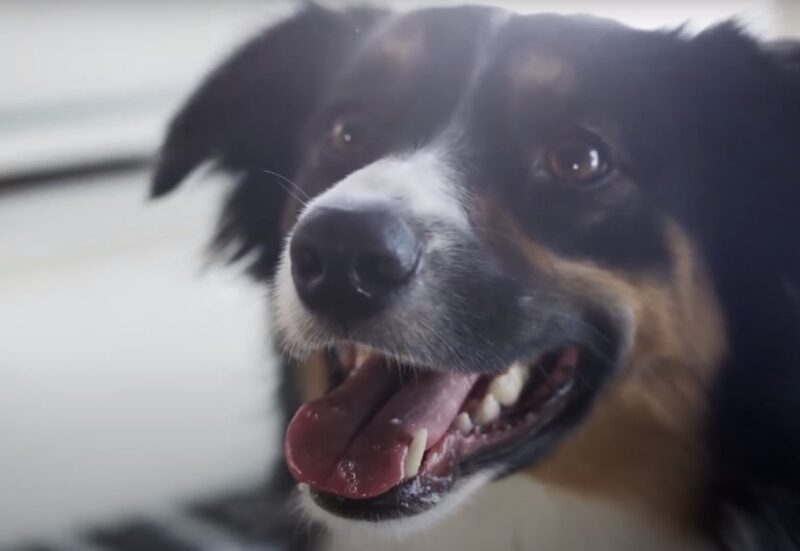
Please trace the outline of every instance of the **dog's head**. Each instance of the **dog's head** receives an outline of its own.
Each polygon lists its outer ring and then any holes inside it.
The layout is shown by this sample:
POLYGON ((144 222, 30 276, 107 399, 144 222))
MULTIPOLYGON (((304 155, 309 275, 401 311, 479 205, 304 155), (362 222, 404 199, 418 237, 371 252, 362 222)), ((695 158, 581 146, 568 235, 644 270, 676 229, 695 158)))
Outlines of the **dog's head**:
POLYGON ((320 508, 337 517, 375 521, 440 510, 490 479, 523 469, 548 482, 652 501, 665 510, 684 504, 703 470, 699 432, 706 406, 705 387, 729 350, 726 335, 744 333, 754 320, 740 320, 740 294, 772 282, 750 274, 784 269, 791 249, 783 235, 798 228, 790 204, 798 198, 783 176, 798 169, 797 155, 774 143, 797 143, 798 130, 785 120, 799 120, 796 83, 788 76, 786 56, 766 52, 732 26, 722 26, 690 38, 674 33, 639 31, 599 19, 517 15, 486 8, 433 9, 398 15, 368 10, 338 12, 312 7, 248 43, 195 93, 172 124, 156 174, 154 195, 166 194, 203 161, 213 159, 239 179, 224 209, 217 243, 250 262, 252 274, 270 284, 279 342, 303 372, 303 404, 288 427, 285 450, 288 466, 320 508))

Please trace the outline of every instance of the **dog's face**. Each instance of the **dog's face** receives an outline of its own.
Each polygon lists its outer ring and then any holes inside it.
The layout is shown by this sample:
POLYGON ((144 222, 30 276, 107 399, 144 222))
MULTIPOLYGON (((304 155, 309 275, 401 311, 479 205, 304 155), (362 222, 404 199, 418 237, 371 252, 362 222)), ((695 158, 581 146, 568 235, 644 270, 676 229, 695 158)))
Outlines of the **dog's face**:
MULTIPOLYGON (((269 282, 279 343, 300 369, 302 404, 288 427, 285 448, 288 468, 320 508, 335 516, 359 520, 399 519, 441 509, 493 478, 524 469, 544 481, 618 492, 643 469, 653 469, 665 492, 685 498, 700 470, 699 428, 704 412, 704 388, 725 353, 725 326, 710 250, 723 247, 725 220, 714 203, 724 186, 723 136, 734 126, 704 127, 725 86, 745 77, 734 69, 713 86, 703 84, 708 64, 731 64, 728 51, 757 57, 760 53, 731 27, 691 40, 673 34, 640 32, 603 20, 549 16, 524 17, 484 8, 427 10, 399 16, 369 11, 338 13, 313 8, 251 42, 195 95, 173 125, 156 180, 156 194, 169 190, 204 158, 214 157, 242 177, 227 206, 219 237, 253 258, 253 274, 269 282)), ((777 80, 780 71, 765 62, 759 74, 777 80)))

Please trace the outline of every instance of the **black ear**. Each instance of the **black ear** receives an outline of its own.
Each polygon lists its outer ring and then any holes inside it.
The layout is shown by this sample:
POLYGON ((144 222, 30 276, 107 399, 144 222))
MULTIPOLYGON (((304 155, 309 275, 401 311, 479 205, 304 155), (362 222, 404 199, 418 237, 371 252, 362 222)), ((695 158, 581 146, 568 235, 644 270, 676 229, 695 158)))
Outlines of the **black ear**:
POLYGON ((241 47, 225 62, 211 73, 180 110, 170 124, 154 173, 151 190, 152 197, 160 197, 175 189, 193 170, 206 161, 214 161, 217 167, 240 176, 240 181, 230 195, 222 214, 216 243, 227 248, 235 259, 256 251, 257 255, 252 271, 258 276, 268 276, 277 258, 280 243, 279 220, 286 197, 283 182, 269 172, 291 177, 298 162, 298 141, 307 121, 333 77, 347 57, 382 13, 364 8, 338 12, 311 5, 293 17, 255 37, 241 47))

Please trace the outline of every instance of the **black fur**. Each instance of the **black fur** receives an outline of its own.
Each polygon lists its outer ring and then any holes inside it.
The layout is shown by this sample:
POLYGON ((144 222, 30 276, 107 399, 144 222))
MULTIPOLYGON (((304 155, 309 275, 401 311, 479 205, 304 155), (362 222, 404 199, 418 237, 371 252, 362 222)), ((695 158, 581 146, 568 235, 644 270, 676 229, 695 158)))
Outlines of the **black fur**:
MULTIPOLYGON (((646 181, 605 225, 565 234, 559 220, 548 220, 549 213, 557 212, 558 192, 534 197, 534 191, 494 190, 533 234, 550 236, 549 243, 563 254, 581 256, 590 251, 604 264, 665 273, 663 238, 653 221, 658 211, 674 217, 700 247, 709 265, 726 318, 731 348, 713 392, 707 434, 712 463, 706 522, 720 550, 800 549, 800 250, 800 47, 793 43, 759 44, 732 24, 723 25, 688 38, 678 33, 645 33, 612 26, 576 27, 581 32, 556 32, 560 25, 573 26, 560 19, 543 19, 529 40, 571 50, 593 87, 575 102, 578 110, 596 101, 617 128, 632 160, 628 177, 638 183, 646 181)), ((233 249, 233 259, 255 254, 249 271, 260 280, 271 277, 282 243, 281 220, 291 191, 280 176, 295 178, 311 145, 303 140, 322 119, 311 119, 354 53, 367 30, 384 16, 379 11, 359 10, 338 14, 314 7, 249 42, 203 84, 172 123, 155 176, 152 195, 165 195, 202 162, 213 159, 240 178, 224 208, 216 243, 233 249)), ((464 160, 483 167, 480 181, 518 182, 527 167, 515 164, 511 152, 521 141, 503 122, 510 117, 489 84, 475 102, 482 108, 463 125, 471 139, 486 140, 477 156, 464 160)), ((437 87, 427 103, 415 103, 404 120, 424 120, 425 124, 404 137, 410 143, 432 132, 448 107, 449 93, 437 87)), ((477 60, 475 52, 463 54, 456 65, 463 68, 477 60)), ((464 73, 454 68, 446 82, 460 84, 464 73)), ((531 32, 522 21, 515 33, 531 32)), ((296 406, 292 398, 286 398, 288 412, 296 406)), ((477 21, 489 12, 474 12, 477 21)))
POLYGON ((712 414, 708 431, 714 463, 712 467, 717 528, 724 549, 800 549, 800 350, 800 312, 797 293, 800 282, 800 218, 797 211, 800 204, 800 91, 796 85, 800 72, 796 63, 798 48, 784 44, 778 56, 771 48, 762 49, 732 27, 721 27, 705 33, 696 39, 700 64, 715 68, 713 78, 702 79, 692 93, 703 108, 697 111, 696 142, 707 162, 708 201, 686 217, 707 254, 728 323, 730 352, 712 396, 712 414))

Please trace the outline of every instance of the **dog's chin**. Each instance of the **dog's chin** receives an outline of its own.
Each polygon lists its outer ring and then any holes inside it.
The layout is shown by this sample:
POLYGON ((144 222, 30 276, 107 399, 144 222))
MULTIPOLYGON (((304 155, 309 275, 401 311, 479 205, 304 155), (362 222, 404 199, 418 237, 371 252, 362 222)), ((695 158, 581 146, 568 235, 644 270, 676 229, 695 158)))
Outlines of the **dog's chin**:
POLYGON ((330 526, 355 526, 376 534, 400 534, 423 529, 452 513, 485 483, 524 467, 530 467, 551 450, 579 424, 611 367, 588 348, 570 342, 526 361, 518 360, 503 372, 484 375, 437 371, 401 364, 375 350, 350 342, 324 351, 329 379, 329 391, 321 398, 302 406, 288 427, 285 454, 290 471, 300 483, 302 500, 310 515, 330 526), (375 402, 369 406, 357 405, 361 398, 375 402), (348 410, 364 410, 351 416, 348 410))

